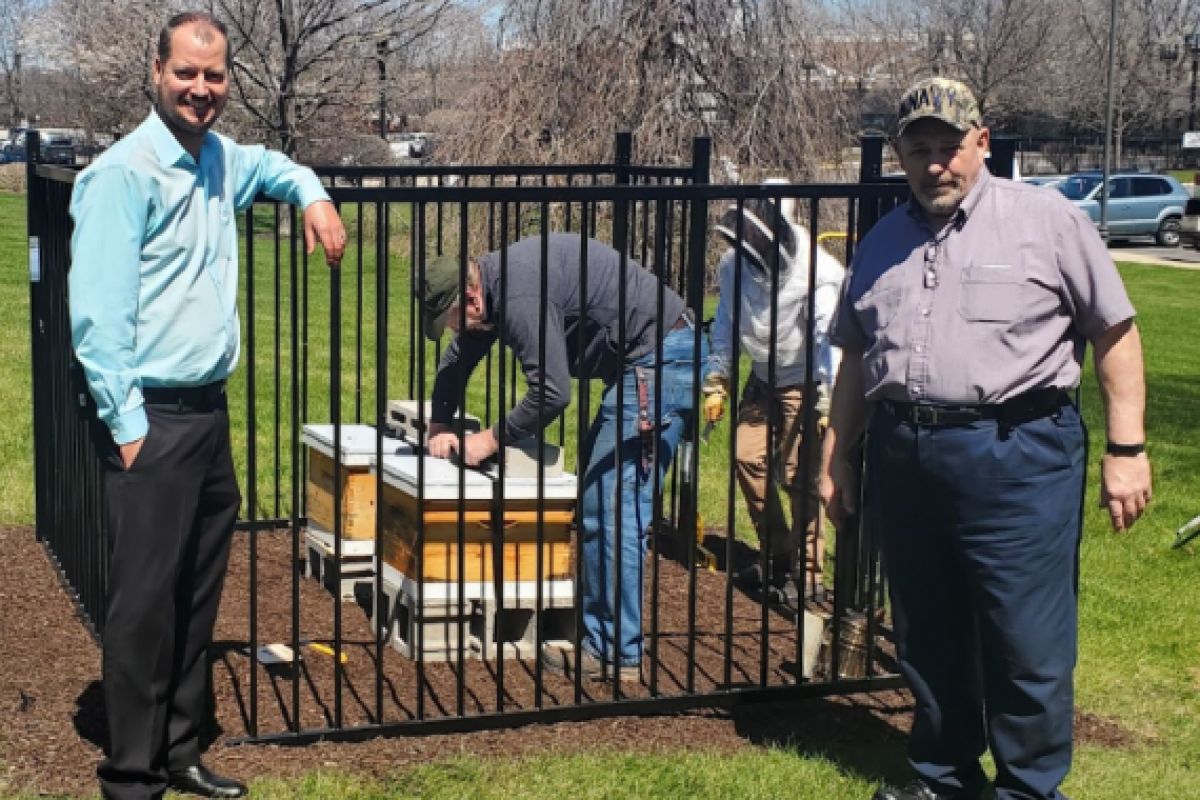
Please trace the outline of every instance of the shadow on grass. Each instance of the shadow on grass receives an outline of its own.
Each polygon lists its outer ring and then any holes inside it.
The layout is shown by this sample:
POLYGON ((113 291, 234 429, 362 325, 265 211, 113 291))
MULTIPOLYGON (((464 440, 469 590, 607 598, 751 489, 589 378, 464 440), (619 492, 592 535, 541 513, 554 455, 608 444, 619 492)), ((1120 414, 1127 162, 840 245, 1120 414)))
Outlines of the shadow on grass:
POLYGON ((817 756, 836 764, 845 772, 875 784, 884 782, 900 784, 912 777, 904 753, 911 713, 911 703, 907 695, 895 692, 885 692, 871 697, 817 698, 793 702, 738 706, 729 713, 738 733, 755 745, 781 749, 808 757, 817 756))

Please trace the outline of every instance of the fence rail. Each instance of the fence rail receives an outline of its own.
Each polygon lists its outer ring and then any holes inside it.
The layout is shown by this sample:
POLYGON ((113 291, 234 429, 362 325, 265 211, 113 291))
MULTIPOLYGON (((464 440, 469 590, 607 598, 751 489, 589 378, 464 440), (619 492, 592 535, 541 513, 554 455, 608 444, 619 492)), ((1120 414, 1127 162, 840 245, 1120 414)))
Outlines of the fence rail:
MULTIPOLYGON (((657 481, 646 565, 645 667, 636 685, 547 676, 537 655, 552 635, 577 647, 583 617, 577 575, 584 557, 578 525, 570 525, 567 587, 543 578, 555 555, 545 467, 537 468, 535 496, 522 507, 535 555, 531 597, 513 590, 502 565, 514 501, 503 455, 483 508, 489 529, 468 535, 467 486, 474 474, 459 466, 455 501, 442 509, 453 528, 440 583, 426 578, 429 515, 416 516, 409 615, 427 616, 436 596, 448 621, 439 631, 423 620, 397 620, 400 574, 376 543, 361 581, 353 575, 346 526, 349 467, 332 458, 330 553, 313 550, 308 492, 315 478, 303 444, 306 423, 330 424, 333 453, 342 452, 354 425, 369 425, 376 464, 385 463, 385 424, 390 400, 427 398, 442 349, 421 337, 423 314, 415 292, 432 257, 445 253, 479 255, 521 238, 567 231, 608 242, 623 255, 622 270, 639 261, 658 277, 659 309, 667 288, 677 291, 700 320, 712 314, 711 258, 722 246, 709 241, 710 215, 764 196, 795 207, 795 220, 809 229, 808 264, 815 265, 818 232, 830 232, 844 264, 869 225, 907 196, 903 184, 708 186, 708 142, 700 139, 687 168, 634 166, 629 135, 620 135, 613 164, 540 167, 325 168, 318 170, 346 223, 352 243, 339 270, 312 263, 302 250, 296 210, 261 198, 242 218, 243 359, 229 386, 235 458, 245 498, 223 612, 225 634, 214 677, 231 685, 237 707, 217 709, 235 742, 300 742, 391 734, 446 732, 620 714, 658 713, 786 696, 856 692, 896 686, 875 541, 856 524, 835 532, 833 600, 810 608, 827 631, 825 674, 804 675, 813 617, 734 586, 731 576, 738 563, 760 557, 734 478, 737 427, 720 428, 706 445, 695 414, 687 422, 686 446, 657 481), (299 654, 314 640, 335 657, 310 656, 286 669, 260 664, 259 646, 282 642, 299 654), (466 552, 472 541, 492 550, 491 573, 468 577, 466 552), (448 636, 440 663, 427 659, 433 634, 448 636), (395 634, 401 623, 416 631, 405 656, 395 634)), ((73 361, 67 306, 71 171, 37 165, 35 138, 29 168, 30 233, 41 275, 31 284, 34 384, 37 531, 94 634, 104 635, 106 534, 99 468, 87 431, 86 391, 73 361)), ((502 344, 490 351, 463 395, 467 409, 490 427, 520 400, 525 375, 502 344)), ((586 431, 608 385, 584 373, 565 412, 544 429, 543 439, 564 449, 564 464, 582 474, 586 431)), ((372 473, 374 532, 389 524, 385 469, 372 473)), ((804 433, 817 436, 812 366, 805 379, 804 433)), ((414 501, 421 510, 431 501, 426 460, 418 458, 414 501)), ((691 401, 698 409, 702 332, 694 330, 691 401)), ((748 375, 749 361, 734 356, 733 386, 748 375)), ((542 347, 548 338, 544 313, 539 321, 542 347)), ((662 392, 660 358, 652 385, 662 392)), ((805 458, 800 481, 817 468, 805 458)), ((777 298, 780 275, 772 274, 770 292, 777 298)), ((582 481, 569 505, 580 506, 582 481)), ((621 380, 612 388, 622 409, 621 380)), ((769 442, 782 434, 768 422, 769 442)))

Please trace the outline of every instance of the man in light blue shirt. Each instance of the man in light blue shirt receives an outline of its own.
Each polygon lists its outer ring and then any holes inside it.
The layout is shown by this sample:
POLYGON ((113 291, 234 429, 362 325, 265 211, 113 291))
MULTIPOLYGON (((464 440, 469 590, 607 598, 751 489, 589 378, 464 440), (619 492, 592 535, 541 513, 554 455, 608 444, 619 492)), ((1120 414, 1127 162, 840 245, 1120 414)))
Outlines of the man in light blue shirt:
POLYGON ((189 12, 172 17, 160 34, 153 72, 157 101, 148 119, 77 177, 70 206, 74 223, 69 291, 73 342, 96 407, 95 443, 104 463, 110 550, 108 610, 105 622, 103 665, 110 748, 98 771, 103 796, 121 800, 162 797, 168 787, 208 797, 241 797, 247 789, 239 782, 212 774, 200 762, 199 734, 206 715, 207 651, 217 613, 233 527, 241 499, 232 462, 224 384, 239 356, 237 211, 250 205, 257 192, 303 207, 306 245, 310 254, 319 242, 335 267, 344 249, 345 233, 337 212, 312 171, 260 146, 241 146, 210 131, 228 100, 229 49, 225 26, 207 13, 189 12))

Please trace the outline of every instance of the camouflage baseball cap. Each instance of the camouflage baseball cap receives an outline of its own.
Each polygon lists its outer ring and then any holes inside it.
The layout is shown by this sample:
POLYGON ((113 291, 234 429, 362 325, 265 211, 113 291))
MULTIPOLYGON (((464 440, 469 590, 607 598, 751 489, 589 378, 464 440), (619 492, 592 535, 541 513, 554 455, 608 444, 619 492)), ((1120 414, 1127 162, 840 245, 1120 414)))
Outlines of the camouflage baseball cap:
POLYGON ((932 77, 921 81, 908 89, 902 96, 899 106, 897 136, 901 136, 910 124, 920 119, 931 118, 940 120, 965 133, 971 127, 981 126, 981 117, 975 97, 966 85, 958 81, 940 77, 932 77))
POLYGON ((440 339, 446 325, 447 312, 459 296, 459 282, 460 270, 458 256, 442 255, 431 260, 426 264, 421 295, 421 300, 425 310, 424 333, 428 339, 436 341, 440 339))

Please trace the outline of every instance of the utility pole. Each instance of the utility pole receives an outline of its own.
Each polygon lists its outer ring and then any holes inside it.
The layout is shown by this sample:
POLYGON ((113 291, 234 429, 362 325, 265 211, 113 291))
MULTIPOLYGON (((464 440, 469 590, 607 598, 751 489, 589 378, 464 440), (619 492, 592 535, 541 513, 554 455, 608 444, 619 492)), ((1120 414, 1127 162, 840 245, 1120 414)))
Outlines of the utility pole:
POLYGON ((386 102, 386 57, 388 49, 387 39, 382 39, 377 42, 377 60, 379 83, 379 137, 386 142, 388 138, 387 109, 386 102))

